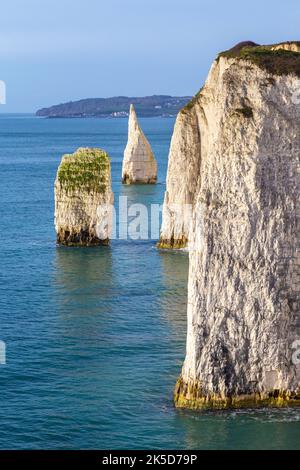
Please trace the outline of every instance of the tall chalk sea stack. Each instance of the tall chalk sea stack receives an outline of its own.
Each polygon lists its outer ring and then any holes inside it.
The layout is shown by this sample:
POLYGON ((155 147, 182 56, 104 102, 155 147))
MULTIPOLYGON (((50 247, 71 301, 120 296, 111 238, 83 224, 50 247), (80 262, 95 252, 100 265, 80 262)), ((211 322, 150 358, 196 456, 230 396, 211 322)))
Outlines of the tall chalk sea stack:
POLYGON ((55 225, 58 243, 72 246, 77 245, 81 246, 102 245, 108 244, 111 227, 111 206, 114 200, 111 185, 111 179, 110 160, 108 154, 102 150, 91 148, 79 148, 74 154, 64 155, 59 166, 55 183, 55 225))
POLYGON ((155 159, 149 143, 139 125, 134 107, 131 103, 130 109, 128 131, 128 141, 125 149, 122 170, 122 182, 125 184, 153 184, 157 182, 157 163, 155 159))
POLYGON ((201 145, 199 127, 199 120, 196 110, 190 102, 187 106, 180 111, 177 117, 171 142, 168 164, 166 187, 163 208, 162 228, 158 245, 159 248, 172 248, 177 249, 187 247, 189 238, 191 214, 193 210, 195 197, 197 190, 200 166, 201 145))
POLYGON ((169 200, 183 183, 183 200, 188 199, 188 188, 194 205, 192 226, 188 235, 191 246, 188 293, 188 324, 186 358, 174 394, 176 407, 199 408, 220 408, 267 405, 276 406, 300 404, 300 234, 299 211, 300 179, 300 115, 299 92, 300 64, 299 42, 270 46, 258 46, 251 42, 239 44, 230 51, 220 54, 213 64, 204 87, 178 117, 173 139, 168 179, 169 200))

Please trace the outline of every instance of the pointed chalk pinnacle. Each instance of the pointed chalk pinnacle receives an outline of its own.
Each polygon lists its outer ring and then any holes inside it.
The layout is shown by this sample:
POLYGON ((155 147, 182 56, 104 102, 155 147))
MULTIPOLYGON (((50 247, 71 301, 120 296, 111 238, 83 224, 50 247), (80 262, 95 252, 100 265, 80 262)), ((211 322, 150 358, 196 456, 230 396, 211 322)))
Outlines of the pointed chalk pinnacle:
POLYGON ((122 173, 122 182, 125 184, 154 184, 157 180, 157 163, 155 159, 149 143, 139 125, 134 107, 131 103, 130 109, 128 131, 128 140, 124 155, 122 173))

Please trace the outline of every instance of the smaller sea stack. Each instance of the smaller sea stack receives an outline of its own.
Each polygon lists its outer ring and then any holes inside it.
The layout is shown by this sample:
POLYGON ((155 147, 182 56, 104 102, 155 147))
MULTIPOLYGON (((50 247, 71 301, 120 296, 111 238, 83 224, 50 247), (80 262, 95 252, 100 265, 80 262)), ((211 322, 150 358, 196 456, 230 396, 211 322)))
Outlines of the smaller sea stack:
POLYGON ((155 159, 149 143, 139 125, 134 107, 131 103, 130 110, 128 132, 128 140, 124 155, 122 173, 122 184, 155 184, 157 181, 157 163, 155 159))
POLYGON ((65 245, 78 246, 108 245, 111 228, 111 209, 114 199, 111 187, 111 179, 110 158, 105 151, 95 148, 79 148, 75 153, 63 155, 57 174, 55 184, 55 227, 57 235, 57 243, 65 245))

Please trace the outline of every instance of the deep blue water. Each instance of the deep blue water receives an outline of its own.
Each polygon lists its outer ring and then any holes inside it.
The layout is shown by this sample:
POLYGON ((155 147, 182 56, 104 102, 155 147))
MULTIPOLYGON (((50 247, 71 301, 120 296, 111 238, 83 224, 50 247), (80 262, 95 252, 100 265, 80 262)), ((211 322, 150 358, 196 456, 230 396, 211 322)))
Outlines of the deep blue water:
POLYGON ((57 168, 62 154, 73 151, 80 146, 97 146, 105 149, 111 154, 113 184, 116 200, 119 194, 127 195, 130 202, 162 203, 168 151, 174 119, 140 119, 142 126, 151 143, 159 164, 159 185, 124 187, 120 184, 122 156, 127 136, 127 120, 48 120, 25 116, 0 116, 1 222, 0 308, 0 339, 7 344, 7 365, 0 365, 0 448, 17 449, 158 448, 181 449, 300 448, 300 410, 271 410, 198 413, 174 410, 172 402, 172 392, 184 358, 186 325, 186 294, 188 259, 185 253, 158 252, 154 241, 113 241, 109 248, 64 248, 56 246, 53 222, 53 185, 57 168))

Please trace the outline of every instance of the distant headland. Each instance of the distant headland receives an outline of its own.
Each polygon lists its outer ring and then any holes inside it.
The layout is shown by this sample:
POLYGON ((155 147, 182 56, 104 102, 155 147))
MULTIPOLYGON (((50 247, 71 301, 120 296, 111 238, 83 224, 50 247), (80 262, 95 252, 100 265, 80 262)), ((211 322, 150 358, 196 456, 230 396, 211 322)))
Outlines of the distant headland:
POLYGON ((39 109, 36 113, 36 116, 52 118, 76 118, 99 117, 106 117, 117 118, 128 117, 131 102, 133 104, 140 117, 169 117, 176 116, 180 109, 186 105, 190 100, 191 96, 178 97, 174 97, 166 95, 154 95, 143 97, 127 97, 123 96, 107 98, 93 98, 78 100, 56 105, 46 108, 39 109))

